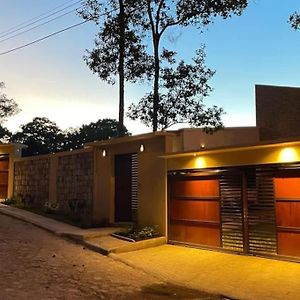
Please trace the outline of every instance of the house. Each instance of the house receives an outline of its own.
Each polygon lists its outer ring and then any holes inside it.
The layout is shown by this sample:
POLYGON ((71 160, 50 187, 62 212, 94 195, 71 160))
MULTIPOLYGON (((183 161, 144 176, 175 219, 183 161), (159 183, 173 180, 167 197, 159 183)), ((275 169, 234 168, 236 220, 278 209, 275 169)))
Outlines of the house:
POLYGON ((139 226, 150 225, 159 225, 161 233, 166 235, 168 242, 173 243, 243 253, 287 257, 300 257, 300 169, 300 130, 298 126, 300 106, 300 88, 256 86, 257 127, 248 127, 226 128, 210 136, 199 129, 184 129, 176 131, 160 132, 87 143, 85 149, 35 157, 19 158, 14 159, 14 194, 31 197, 36 204, 42 207, 49 202, 63 212, 68 212, 71 207, 80 207, 85 218, 94 224, 115 224, 136 222, 139 226))

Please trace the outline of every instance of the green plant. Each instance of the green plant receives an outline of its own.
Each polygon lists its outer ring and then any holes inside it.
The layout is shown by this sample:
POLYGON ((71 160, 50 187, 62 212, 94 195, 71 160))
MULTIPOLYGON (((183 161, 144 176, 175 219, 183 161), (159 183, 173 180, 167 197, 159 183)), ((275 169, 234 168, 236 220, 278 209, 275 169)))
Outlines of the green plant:
POLYGON ((3 202, 2 200, 2 204, 7 205, 16 205, 17 203, 17 202, 16 198, 12 197, 8 198, 6 198, 3 202))
POLYGON ((158 230, 158 225, 153 225, 155 226, 148 226, 141 228, 131 228, 124 232, 118 232, 117 235, 120 235, 134 240, 137 241, 153 238, 161 236, 161 235, 158 230))

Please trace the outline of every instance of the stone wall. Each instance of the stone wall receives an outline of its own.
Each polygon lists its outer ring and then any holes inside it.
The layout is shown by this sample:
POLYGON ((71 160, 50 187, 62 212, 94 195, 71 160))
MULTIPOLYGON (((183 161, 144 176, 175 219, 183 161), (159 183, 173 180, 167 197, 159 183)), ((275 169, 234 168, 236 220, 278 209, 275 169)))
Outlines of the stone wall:
POLYGON ((80 218, 85 217, 91 213, 93 194, 93 152, 87 152, 83 153, 77 153, 73 155, 58 156, 57 177, 57 202, 59 205, 61 210, 70 212, 76 215, 80 213, 80 218), (86 216, 82 216, 83 213, 86 216))
POLYGON ((19 197, 23 201, 27 202, 29 205, 33 205, 39 207, 43 207, 46 202, 48 202, 49 196, 49 179, 50 159, 43 157, 44 158, 23 159, 25 160, 16 161, 14 167, 14 196, 19 197))

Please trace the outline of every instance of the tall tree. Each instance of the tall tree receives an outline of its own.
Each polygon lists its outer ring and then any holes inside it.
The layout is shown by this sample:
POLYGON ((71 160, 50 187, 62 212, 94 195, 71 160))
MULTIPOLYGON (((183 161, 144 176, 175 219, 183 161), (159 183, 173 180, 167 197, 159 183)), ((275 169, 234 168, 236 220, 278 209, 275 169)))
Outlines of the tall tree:
MULTIPOLYGON (((188 123, 192 126, 202 126, 207 131, 211 132, 222 127, 221 116, 224 110, 215 106, 206 109, 203 103, 203 99, 208 96, 212 89, 208 83, 215 72, 205 66, 205 56, 204 47, 197 51, 192 63, 188 64, 181 60, 175 67, 175 53, 168 52, 168 60, 172 63, 172 67, 167 66, 161 69, 160 87, 160 100, 158 108, 158 129, 164 130, 175 124, 184 123, 188 123)), ((136 104, 132 104, 129 108, 128 116, 133 120, 140 119, 145 125, 150 127, 152 125, 153 107, 153 93, 149 93, 136 104)))
POLYGON ((192 0, 188 1, 176 0, 143 0, 139 2, 142 3, 145 8, 147 18, 144 18, 144 29, 150 30, 152 38, 153 53, 154 59, 154 71, 153 94, 153 131, 157 131, 158 127, 158 114, 160 102, 159 87, 160 74, 161 42, 162 38, 169 29, 177 26, 186 27, 191 25, 195 25, 200 28, 211 23, 215 17, 219 16, 225 19, 232 16, 233 14, 240 15, 246 7, 248 3, 248 0, 217 0, 213 1, 209 0, 192 0))
POLYGON ((300 28, 300 14, 297 12, 295 12, 290 16, 289 21, 293 29, 294 28, 295 30, 299 30, 300 28))
POLYGON ((123 137, 124 133, 124 113, 125 91, 125 81, 129 81, 134 82, 142 77, 146 72, 150 57, 146 54, 145 47, 142 43, 142 36, 138 34, 135 25, 140 19, 138 8, 138 1, 132 0, 112 0, 108 1, 90 0, 85 0, 85 8, 78 13, 85 19, 94 21, 98 24, 101 23, 100 30, 95 39, 95 47, 91 51, 87 50, 87 55, 84 56, 84 59, 89 68, 103 80, 111 84, 115 84, 116 78, 118 76, 119 90, 119 116, 118 135, 123 137), (100 18, 103 14, 100 13, 102 7, 105 14, 103 23, 100 18))

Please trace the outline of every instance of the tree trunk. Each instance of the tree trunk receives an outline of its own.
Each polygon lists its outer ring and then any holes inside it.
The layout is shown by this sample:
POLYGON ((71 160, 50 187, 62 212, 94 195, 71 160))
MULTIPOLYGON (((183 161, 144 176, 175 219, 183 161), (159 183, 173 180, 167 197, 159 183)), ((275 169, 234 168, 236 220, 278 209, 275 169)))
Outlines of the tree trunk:
POLYGON ((125 45, 125 13, 123 0, 119 0, 119 10, 120 8, 119 15, 119 62, 118 68, 119 78, 119 115, 118 132, 118 136, 124 136, 124 87, 125 83, 124 68, 125 45))
POLYGON ((157 131, 158 129, 158 117, 159 97, 159 82, 160 70, 159 51, 159 37, 157 33, 155 33, 153 37, 154 55, 154 84, 153 97, 154 95, 153 102, 153 132, 157 131))

